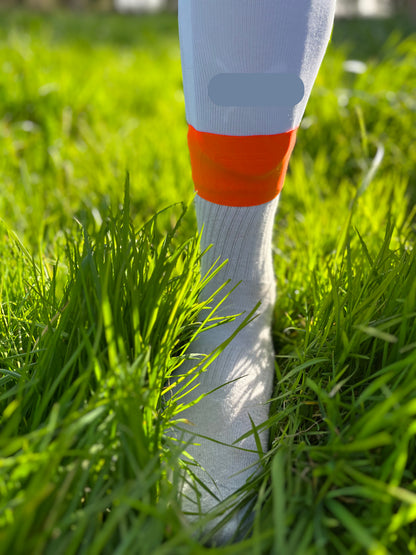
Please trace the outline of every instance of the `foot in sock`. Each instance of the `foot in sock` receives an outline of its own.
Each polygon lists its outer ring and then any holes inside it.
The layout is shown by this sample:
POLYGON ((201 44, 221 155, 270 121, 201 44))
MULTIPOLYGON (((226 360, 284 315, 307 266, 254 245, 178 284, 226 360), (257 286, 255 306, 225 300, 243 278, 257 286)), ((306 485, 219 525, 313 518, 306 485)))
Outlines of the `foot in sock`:
MULTIPOLYGON (((226 383, 180 414, 190 422, 182 424, 183 438, 188 444, 194 435, 198 445, 189 444, 187 450, 203 469, 194 471, 197 477, 216 497, 210 495, 200 486, 200 511, 196 505, 197 495, 184 483, 182 507, 186 511, 204 514, 229 495, 238 491, 256 468, 259 456, 253 434, 240 441, 235 441, 251 429, 251 418, 257 427, 267 419, 274 369, 270 325, 275 289, 271 255, 271 235, 274 215, 299 126, 330 37, 335 10, 335 0, 178 0, 178 20, 189 151, 196 196, 196 210, 199 227, 203 226, 203 249, 212 243, 213 247, 202 259, 202 275, 218 260, 229 262, 208 285, 203 294, 209 296, 225 281, 230 280, 227 291, 242 281, 221 306, 222 315, 244 312, 236 320, 200 334, 190 350, 208 354, 228 337, 260 301, 256 319, 241 330, 198 379, 201 384, 182 401, 189 401, 226 383)), ((214 538, 217 543, 229 541, 238 527, 242 515, 238 515, 214 538)), ((267 431, 259 433, 263 451, 267 448, 267 431)), ((177 374, 192 368, 190 360, 177 374)))
MULTIPOLYGON (((173 435, 188 444, 186 451, 200 466, 192 466, 192 471, 209 491, 198 485, 196 491, 188 479, 184 481, 182 491, 182 508, 189 516, 189 520, 196 520, 201 514, 205 514, 228 496, 235 493, 259 467, 259 453, 253 433, 242 440, 236 441, 252 429, 253 424, 258 427, 267 420, 274 373, 274 355, 271 334, 271 321, 275 297, 275 285, 271 253, 271 238, 277 199, 263 205, 247 207, 230 207, 217 205, 196 197, 196 209, 199 222, 205 222, 202 234, 202 250, 212 244, 202 259, 201 274, 205 275, 217 259, 228 262, 208 284, 203 292, 204 298, 209 298, 225 281, 231 281, 214 299, 215 305, 229 293, 216 314, 220 316, 238 315, 236 319, 201 333, 191 346, 190 352, 208 355, 230 337, 259 303, 251 321, 240 330, 222 352, 190 386, 191 391, 180 401, 186 404, 193 401, 203 394, 208 394, 196 404, 179 413, 176 417, 187 420, 175 429, 173 435)), ((237 530, 241 516, 237 514, 214 538, 220 544, 230 539, 237 530)), ((189 361, 177 370, 176 378, 189 371, 196 361, 189 361)), ((259 435, 263 452, 267 451, 268 431, 261 431, 259 435)), ((214 518, 211 527, 219 522, 214 518)))

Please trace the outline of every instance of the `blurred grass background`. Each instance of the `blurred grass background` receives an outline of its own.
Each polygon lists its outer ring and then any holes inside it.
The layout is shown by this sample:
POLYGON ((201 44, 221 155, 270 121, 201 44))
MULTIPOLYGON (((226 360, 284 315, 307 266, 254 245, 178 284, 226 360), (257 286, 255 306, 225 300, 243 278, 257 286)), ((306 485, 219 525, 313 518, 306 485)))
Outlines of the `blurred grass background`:
MULTIPOLYGON (((170 15, 131 17, 109 14, 75 16, 67 12, 40 15, 21 12, 3 12, 0 23, 2 32, 0 94, 2 99, 1 146, 5 154, 1 159, 2 189, 0 209, 14 228, 36 242, 41 226, 45 235, 61 229, 83 205, 98 207, 122 197, 122 185, 126 168, 131 174, 134 212, 143 221, 158 209, 178 200, 189 200, 193 192, 188 159, 176 16, 170 15)), ((291 166, 295 170, 298 160, 303 165, 323 161, 317 185, 322 192, 330 179, 329 188, 356 186, 378 143, 385 146, 383 168, 414 182, 414 108, 413 41, 402 40, 413 30, 407 19, 356 20, 338 20, 332 42, 307 111, 291 166), (347 70, 343 62, 349 58, 362 60, 366 67, 361 75, 347 70)), ((289 176, 286 189, 290 192, 300 187, 289 176)))

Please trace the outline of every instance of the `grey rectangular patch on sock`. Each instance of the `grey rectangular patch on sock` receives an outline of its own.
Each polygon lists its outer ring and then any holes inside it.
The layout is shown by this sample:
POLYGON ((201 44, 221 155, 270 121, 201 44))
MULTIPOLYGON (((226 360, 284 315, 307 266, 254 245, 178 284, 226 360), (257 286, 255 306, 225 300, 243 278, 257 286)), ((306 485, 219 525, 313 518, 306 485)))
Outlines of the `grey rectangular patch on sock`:
POLYGON ((208 85, 208 92, 209 98, 218 106, 238 107, 293 107, 301 101, 305 93, 303 81, 297 75, 286 73, 222 73, 215 76, 211 79, 208 85))

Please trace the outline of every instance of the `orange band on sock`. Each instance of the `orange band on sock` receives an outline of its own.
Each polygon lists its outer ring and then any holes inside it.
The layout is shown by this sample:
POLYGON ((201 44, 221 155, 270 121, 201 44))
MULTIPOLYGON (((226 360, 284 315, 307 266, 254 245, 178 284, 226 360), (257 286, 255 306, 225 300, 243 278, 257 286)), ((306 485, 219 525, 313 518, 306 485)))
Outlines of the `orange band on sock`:
POLYGON ((236 136, 221 135, 197 131, 189 124, 188 129, 188 143, 190 154, 193 180, 197 194, 204 199, 217 204, 231 206, 250 206, 262 204, 268 202, 277 196, 282 189, 291 153, 296 141, 296 129, 288 132, 274 135, 236 136))

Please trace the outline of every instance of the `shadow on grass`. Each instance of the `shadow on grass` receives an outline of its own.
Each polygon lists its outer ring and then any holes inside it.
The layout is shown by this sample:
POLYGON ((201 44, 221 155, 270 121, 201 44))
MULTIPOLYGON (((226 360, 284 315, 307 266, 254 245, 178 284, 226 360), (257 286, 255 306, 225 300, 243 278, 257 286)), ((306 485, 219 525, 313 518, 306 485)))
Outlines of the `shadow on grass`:
POLYGON ((100 45, 135 47, 155 44, 166 41, 177 40, 178 34, 177 18, 176 14, 165 12, 156 15, 148 14, 118 14, 114 12, 103 13, 91 12, 72 12, 63 10, 48 12, 40 12, 25 10, 4 10, 0 9, 0 33, 7 33, 14 28, 32 35, 41 35, 46 32, 57 43, 94 43, 100 45))
POLYGON ((374 57, 379 58, 383 56, 386 52, 386 43, 391 35, 395 34, 402 39, 414 34, 416 30, 415 23, 411 18, 404 15, 400 15, 388 18, 343 18, 337 19, 334 28, 332 39, 333 46, 337 48, 341 47, 347 52, 349 56, 362 60, 374 57))

